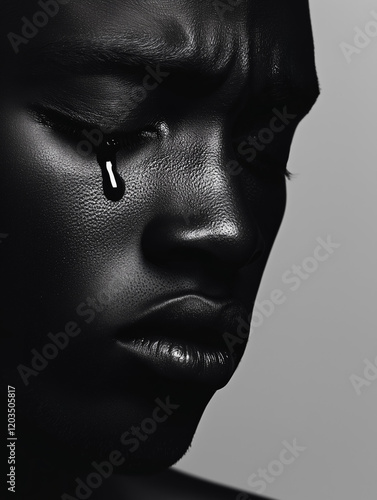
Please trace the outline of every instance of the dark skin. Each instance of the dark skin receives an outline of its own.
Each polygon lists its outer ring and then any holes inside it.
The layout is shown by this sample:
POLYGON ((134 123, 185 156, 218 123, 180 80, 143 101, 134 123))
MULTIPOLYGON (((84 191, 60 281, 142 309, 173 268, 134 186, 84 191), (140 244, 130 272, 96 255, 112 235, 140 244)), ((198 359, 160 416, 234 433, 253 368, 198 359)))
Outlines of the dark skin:
MULTIPOLYGON (((2 49, 8 69, 2 80, 1 112, 0 231, 10 235, 0 253, 3 384, 16 386, 20 465, 18 474, 27 477, 33 462, 33 479, 23 481, 25 499, 34 490, 37 498, 60 498, 63 493, 75 494, 75 477, 86 477, 93 461, 107 460, 111 452, 118 449, 125 460, 92 498, 237 498, 239 492, 169 470, 187 451, 202 415, 213 394, 230 380, 231 373, 218 385, 167 374, 159 356, 148 366, 136 362, 117 342, 118 334, 150 308, 170 299, 172 307, 160 317, 162 324, 170 324, 175 313, 178 318, 175 330, 193 317, 203 304, 234 303, 230 323, 236 335, 237 316, 249 323, 257 290, 284 213, 286 199, 285 168, 295 128, 314 104, 318 91, 308 5, 304 0, 252 0, 227 9, 202 0, 123 1, 119 0, 84 0, 67 4, 29 41, 12 46, 7 33, 21 33, 21 16, 31 19, 39 7, 26 1, 8 2, 2 22, 2 49), (178 408, 134 451, 120 442, 122 434, 154 413, 156 398, 169 398, 178 408), (30 366, 32 349, 42 351, 49 333, 61 332, 70 321, 79 331, 57 357, 39 372, 21 376, 19 366, 30 366), (291 118, 253 162, 248 161, 240 144, 270 125, 276 109, 283 112, 285 106, 291 118), (101 154, 113 156, 117 174, 124 183, 124 192, 114 201, 104 194, 101 154), (105 139, 86 155, 78 150, 84 131, 103 130, 105 139), (117 150, 104 153, 104 141, 117 141, 117 150), (99 298, 109 287, 113 298, 106 305, 99 298), (44 492, 35 477, 43 477, 44 492), (134 96, 144 88, 142 101, 134 96)), ((235 370, 246 347, 246 338, 232 349, 235 370)), ((193 333, 206 340, 208 329, 194 326, 193 333)))

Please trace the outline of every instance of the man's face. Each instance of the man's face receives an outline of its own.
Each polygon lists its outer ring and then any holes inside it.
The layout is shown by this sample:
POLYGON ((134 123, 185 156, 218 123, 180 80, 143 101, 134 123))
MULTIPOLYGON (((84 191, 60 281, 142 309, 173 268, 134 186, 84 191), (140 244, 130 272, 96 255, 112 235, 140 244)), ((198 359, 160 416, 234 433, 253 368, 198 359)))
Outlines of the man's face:
POLYGON ((200 0, 73 0, 61 4, 42 2, 12 2, 2 23, 2 49, 7 63, 1 101, 0 233, 9 234, 0 247, 2 352, 5 384, 16 386, 19 424, 38 428, 39 445, 74 450, 74 455, 100 460, 114 450, 121 450, 127 467, 144 469, 171 465, 186 452, 204 409, 215 392, 228 382, 244 352, 252 309, 262 274, 285 209, 285 167, 294 130, 316 99, 317 89, 308 7, 305 1, 255 0, 213 2, 200 0))

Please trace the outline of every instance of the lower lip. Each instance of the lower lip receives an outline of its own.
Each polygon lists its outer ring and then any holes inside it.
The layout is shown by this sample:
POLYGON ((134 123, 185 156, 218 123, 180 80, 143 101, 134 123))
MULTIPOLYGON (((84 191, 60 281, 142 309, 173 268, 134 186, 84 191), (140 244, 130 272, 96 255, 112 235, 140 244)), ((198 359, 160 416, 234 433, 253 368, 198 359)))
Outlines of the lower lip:
POLYGON ((166 378, 176 380, 178 379, 193 382, 199 382, 216 389, 219 389, 227 384, 234 373, 235 367, 234 361, 230 352, 224 348, 223 350, 212 347, 200 345, 168 338, 152 337, 148 336, 147 338, 140 338, 128 340, 116 341, 132 355, 139 359, 142 363, 154 372, 166 378))

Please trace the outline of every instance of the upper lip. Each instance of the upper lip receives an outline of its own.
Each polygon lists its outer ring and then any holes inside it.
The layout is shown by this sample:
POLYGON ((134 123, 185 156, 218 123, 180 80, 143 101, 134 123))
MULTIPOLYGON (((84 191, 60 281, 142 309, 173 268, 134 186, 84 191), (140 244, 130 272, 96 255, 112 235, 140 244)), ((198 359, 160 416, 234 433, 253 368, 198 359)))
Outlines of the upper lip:
POLYGON ((236 331, 238 316, 245 318, 247 313, 244 307, 239 303, 230 300, 216 301, 197 294, 187 294, 168 299, 149 308, 136 320, 120 329, 116 339, 123 341, 139 338, 146 338, 151 334, 161 333, 163 337, 188 342, 193 342, 205 346, 221 349, 226 347, 223 336, 225 332, 231 333, 236 331))

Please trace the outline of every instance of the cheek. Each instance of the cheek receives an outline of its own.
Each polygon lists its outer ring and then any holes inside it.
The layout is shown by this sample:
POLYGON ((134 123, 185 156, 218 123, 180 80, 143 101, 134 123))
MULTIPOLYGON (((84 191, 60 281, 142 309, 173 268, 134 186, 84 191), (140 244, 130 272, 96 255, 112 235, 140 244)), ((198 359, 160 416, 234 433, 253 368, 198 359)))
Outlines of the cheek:
POLYGON ((287 195, 286 188, 286 181, 285 177, 281 175, 268 179, 261 179, 244 169, 242 182, 246 200, 248 200, 250 213, 255 218, 264 240, 267 252, 269 252, 273 244, 280 227, 285 212, 287 195))
POLYGON ((285 180, 271 186, 267 186, 266 190, 266 194, 260 202, 258 214, 260 227, 266 241, 272 247, 273 244, 280 227, 285 212, 286 204, 286 187, 285 180))
POLYGON ((2 163, 0 173, 0 233, 9 233, 7 245, 2 247, 0 262, 1 279, 0 294, 3 315, 1 321, 5 330, 25 337, 31 342, 30 337, 45 334, 49 331, 58 331, 73 315, 78 305, 87 297, 93 295, 95 284, 108 270, 114 257, 121 249, 115 233, 122 232, 122 252, 129 253, 134 242, 130 236, 137 222, 135 212, 132 208, 133 197, 129 194, 127 211, 130 215, 115 231, 113 219, 120 215, 114 212, 115 205, 103 196, 101 169, 90 160, 81 158, 74 149, 63 145, 43 127, 34 123, 25 113, 19 112, 15 108, 2 114, 8 125, 0 130, 0 139, 2 146, 2 163))
POLYGON ((284 178, 272 180, 263 180, 259 179, 250 171, 245 168, 240 177, 244 196, 248 204, 250 216, 255 218, 257 225, 262 237, 263 245, 263 253, 256 265, 250 266, 246 269, 241 270, 238 276, 238 287, 240 300, 247 298, 245 306, 249 308, 252 300, 256 297, 259 287, 269 256, 271 250, 280 227, 284 215, 286 204, 286 182, 284 178))
MULTIPOLYGON (((2 112, 8 126, 0 131, 0 141, 3 146, 2 167, 0 173, 0 231, 10 235, 0 259, 1 280, 0 297, 4 313, 1 320, 3 329, 25 339, 25 344, 29 348, 49 331, 57 332, 70 320, 76 318, 76 308, 89 297, 95 297, 108 281, 112 271, 121 269, 123 292, 116 301, 120 316, 137 308, 146 297, 153 295, 152 278, 157 286, 168 287, 164 276, 151 275, 153 270, 144 266, 140 252, 140 242, 143 230, 154 209, 154 203, 158 203, 159 191, 169 188, 174 178, 167 172, 156 181, 156 169, 144 167, 152 154, 144 151, 127 162, 121 173, 125 183, 126 192, 120 204, 109 201, 103 194, 101 170, 95 158, 84 158, 78 154, 75 148, 67 146, 44 127, 36 123, 24 112, 14 108, 2 112)), ((240 195, 249 206, 250 217, 255 217, 266 244, 266 259, 271 248, 284 212, 285 202, 285 182, 257 181, 250 172, 245 171, 235 182, 242 184, 240 195)), ((265 262, 261 262, 253 271, 252 281, 257 289, 265 262)), ((249 300, 250 284, 240 290, 249 300)))

